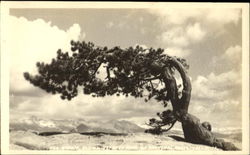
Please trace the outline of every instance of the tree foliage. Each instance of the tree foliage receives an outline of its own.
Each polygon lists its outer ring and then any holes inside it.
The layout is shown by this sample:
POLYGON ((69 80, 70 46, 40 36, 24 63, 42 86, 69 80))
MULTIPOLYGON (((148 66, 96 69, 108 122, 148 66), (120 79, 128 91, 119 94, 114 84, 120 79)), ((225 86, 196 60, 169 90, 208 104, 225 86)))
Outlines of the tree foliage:
POLYGON ((83 94, 91 94, 95 97, 103 97, 107 95, 118 95, 122 94, 128 96, 128 95, 136 97, 145 97, 145 102, 153 98, 161 102, 166 106, 168 101, 171 99, 171 91, 169 90, 167 85, 172 84, 166 82, 164 72, 168 70, 168 74, 173 75, 175 68, 171 62, 173 58, 177 60, 188 70, 188 66, 185 59, 168 56, 163 49, 152 49, 154 48, 145 49, 141 46, 131 47, 124 49, 117 46, 112 48, 103 47, 99 47, 90 42, 80 42, 71 41, 71 52, 62 52, 60 48, 57 52, 57 57, 52 59, 51 63, 37 62, 38 75, 32 75, 26 72, 24 76, 26 80, 30 81, 33 85, 45 90, 49 93, 56 94, 61 94, 61 98, 70 100, 79 94, 79 89, 83 89, 83 94), (101 66, 105 67, 106 73, 106 78, 102 79, 98 78, 99 71, 101 66), (157 80, 166 86, 162 88, 157 88, 153 81, 157 80))
POLYGON ((88 94, 94 97, 102 97, 115 94, 118 96, 121 94, 127 96, 140 97, 140 98, 144 97, 146 102, 153 98, 162 103, 166 107, 168 102, 172 103, 173 111, 167 110, 157 114, 161 120, 150 119, 148 125, 154 128, 146 131, 152 133, 159 134, 170 129, 178 119, 177 112, 182 109, 187 109, 189 103, 191 87, 185 72, 189 67, 185 59, 170 56, 166 54, 165 50, 160 48, 156 49, 150 48, 146 49, 140 46, 123 49, 117 46, 112 48, 103 47, 99 47, 90 42, 71 41, 71 52, 62 52, 60 48, 57 52, 57 57, 52 59, 51 63, 37 62, 38 75, 32 75, 26 72, 24 75, 25 79, 34 85, 52 94, 61 94, 61 98, 69 100, 78 95, 78 94, 82 88, 84 94, 88 94), (178 88, 174 75, 176 70, 179 72, 183 81, 182 97, 179 99, 178 88), (98 75, 103 66, 107 77, 101 79, 98 75), (162 129, 162 126, 170 126, 169 129, 162 129))
POLYGON ((173 127, 177 120, 176 116, 175 115, 172 110, 168 109, 160 113, 157 113, 157 116, 161 119, 159 120, 158 120, 154 118, 152 118, 149 120, 149 124, 146 125, 148 125, 152 127, 153 127, 153 128, 145 130, 146 133, 159 134, 163 134, 161 133, 169 131, 172 127, 173 127), (163 126, 169 126, 169 128, 167 129, 162 129, 163 126))

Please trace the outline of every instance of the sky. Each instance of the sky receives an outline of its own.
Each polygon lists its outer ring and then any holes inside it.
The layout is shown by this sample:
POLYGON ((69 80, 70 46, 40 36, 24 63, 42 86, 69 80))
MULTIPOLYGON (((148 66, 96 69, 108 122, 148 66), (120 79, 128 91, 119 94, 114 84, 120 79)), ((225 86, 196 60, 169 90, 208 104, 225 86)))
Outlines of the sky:
POLYGON ((124 48, 131 46, 140 45, 145 47, 164 48, 166 53, 170 55, 182 57, 186 59, 190 66, 188 73, 192 81, 192 96, 189 109, 189 112, 201 119, 201 122, 206 121, 211 122, 212 126, 221 127, 241 127, 241 87, 242 83, 241 79, 242 33, 242 26, 241 9, 227 8, 166 8, 155 9, 131 9, 48 9, 10 9, 9 22, 9 48, 11 56, 10 77, 10 117, 15 118, 34 115, 41 118, 56 119, 72 119, 85 118, 109 120, 110 119, 124 119, 141 123, 145 122, 151 117, 155 117, 156 113, 164 110, 162 105, 155 100, 145 103, 143 99, 136 99, 132 97, 116 96, 97 98, 81 94, 70 101, 61 100, 59 95, 51 95, 25 81, 23 76, 23 72, 36 73, 36 61, 50 62, 51 59, 56 56, 56 52, 59 48, 69 52, 70 48, 70 40, 80 40, 90 41, 99 46, 106 46, 110 47, 117 46, 124 48))

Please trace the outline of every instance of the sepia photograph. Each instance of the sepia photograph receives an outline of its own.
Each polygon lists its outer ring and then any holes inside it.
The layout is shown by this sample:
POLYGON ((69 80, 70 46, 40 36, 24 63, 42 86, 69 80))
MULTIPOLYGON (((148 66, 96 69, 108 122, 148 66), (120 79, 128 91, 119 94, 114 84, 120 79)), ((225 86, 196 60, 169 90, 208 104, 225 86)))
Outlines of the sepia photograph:
POLYGON ((97 154, 107 153, 116 154, 189 154, 249 154, 249 5, 242 3, 191 3, 119 2, 5 2, 1 4, 1 154, 97 154))

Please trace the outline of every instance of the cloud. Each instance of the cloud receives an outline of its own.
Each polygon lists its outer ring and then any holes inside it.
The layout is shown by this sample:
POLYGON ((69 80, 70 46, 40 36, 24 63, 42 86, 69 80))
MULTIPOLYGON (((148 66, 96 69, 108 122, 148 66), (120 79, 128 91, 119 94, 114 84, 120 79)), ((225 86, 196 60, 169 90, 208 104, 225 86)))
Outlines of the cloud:
POLYGON ((234 64, 241 62, 242 50, 241 46, 237 45, 236 46, 232 46, 228 48, 222 57, 227 59, 229 61, 234 64))
POLYGON ((66 40, 72 39, 73 40, 78 40, 79 38, 80 33, 81 35, 81 28, 79 24, 73 24, 67 31, 67 33, 66 31, 67 36, 66 40))
POLYGON ((200 25, 200 23, 196 23, 192 25, 188 25, 186 29, 186 31, 188 38, 194 41, 198 41, 202 40, 206 33, 204 30, 203 31, 200 25))
POLYGON ((235 122, 241 122, 241 107, 241 75, 238 70, 230 70, 232 71, 225 72, 218 74, 211 73, 207 76, 198 76, 192 84, 193 89, 192 90, 192 97, 190 105, 190 113, 200 116, 201 120, 207 120, 212 122, 218 127, 222 127, 222 125, 227 125, 231 126, 235 125, 235 122), (221 119, 217 119, 218 117, 228 119, 227 123, 220 123, 221 119))
POLYGON ((191 52, 187 49, 176 47, 168 47, 170 48, 166 48, 164 51, 164 53, 170 55, 170 56, 185 57, 189 55, 190 53, 191 52))
MULTIPOLYGON (((236 46, 231 46, 226 49, 224 53, 223 53, 219 56, 215 56, 213 57, 211 62, 214 67, 218 67, 223 66, 232 69, 237 69, 237 70, 241 71, 242 63, 242 49, 240 45, 234 45, 236 46)), ((241 74, 240 72, 238 73, 241 74)))
POLYGON ((139 46, 143 48, 144 49, 148 49, 148 48, 145 44, 141 44, 137 43, 132 47, 135 48, 137 47, 135 46, 139 46))
POLYGON ((241 128, 242 118, 242 108, 241 102, 237 100, 225 99, 223 101, 219 101, 203 100, 192 100, 190 104, 189 112, 199 118, 201 122, 208 121, 212 124, 213 128, 215 128, 236 127, 241 128))
POLYGON ((210 83, 210 85, 212 85, 214 89, 220 90, 223 89, 231 89, 235 87, 236 86, 241 85, 241 74, 239 74, 239 72, 235 70, 230 70, 232 71, 225 72, 218 75, 213 74, 215 73, 211 73, 208 75, 208 79, 210 83), (219 89, 220 88, 222 89, 219 89))
MULTIPOLYGON (((230 97, 234 92, 235 94, 234 89, 238 89, 237 90, 241 87, 241 74, 238 73, 238 71, 232 70, 231 71, 222 73, 217 75, 213 73, 211 73, 206 77, 202 76, 198 76, 196 80, 193 83, 193 89, 192 93, 196 96, 193 97, 196 99, 215 100, 219 100, 230 97)), ((240 92, 237 93, 237 95, 241 95, 240 92)))
POLYGON ((49 118, 66 119, 71 118, 75 119, 84 118, 90 118, 101 119, 105 120, 126 118, 137 117, 152 117, 158 112, 162 110, 163 106, 159 103, 155 103, 155 101, 152 101, 145 103, 143 99, 136 99, 132 97, 127 97, 121 96, 119 97, 109 96, 102 98, 94 98, 88 95, 80 95, 76 98, 71 101, 63 100, 60 99, 59 95, 53 95, 47 94, 46 97, 36 98, 38 97, 31 97, 27 98, 20 96, 11 96, 12 106, 11 110, 16 111, 21 111, 24 113, 44 118, 49 118), (12 103, 15 101, 17 103, 12 103))
POLYGON ((204 29, 202 28, 201 27, 200 23, 193 23, 195 24, 190 24, 186 26, 180 27, 174 27, 162 33, 158 38, 159 41, 170 46, 185 47, 189 46, 189 45, 197 42, 202 40, 205 36, 206 33, 204 29))
POLYGON ((121 97, 108 97, 102 98, 100 102, 97 102, 88 104, 88 110, 84 111, 87 116, 93 116, 105 119, 118 119, 122 118, 139 117, 151 117, 155 115, 155 114, 163 109, 163 106, 159 103, 155 103, 155 101, 145 103, 143 99, 136 99, 132 97, 127 98, 123 96, 119 96, 121 97))
POLYGON ((158 16, 163 23, 167 25, 171 24, 176 25, 182 25, 191 20, 200 21, 204 21, 218 25, 232 23, 237 24, 237 23, 241 17, 241 9, 231 8, 202 8, 169 8, 165 9, 159 8, 148 9, 150 13, 158 16))
POLYGON ((184 57, 188 56, 190 53, 189 49, 188 49, 190 45, 196 44, 203 40, 203 39, 206 35, 206 31, 201 27, 200 23, 196 22, 198 23, 191 24, 184 26, 178 26, 170 28, 159 35, 157 36, 157 40, 159 44, 166 48, 171 49, 177 50, 177 51, 173 53, 179 54, 176 56, 184 57))
POLYGON ((41 97, 45 95, 46 94, 45 91, 41 90, 41 89, 30 86, 32 87, 30 89, 27 85, 28 88, 22 88, 24 89, 18 88, 20 89, 15 89, 15 86, 11 85, 11 90, 10 88, 11 92, 10 90, 10 95, 21 96, 25 96, 29 97, 27 96, 37 97, 41 97))
POLYGON ((211 121, 218 127, 223 127, 223 125, 232 126, 236 126, 240 127, 241 123, 241 118, 242 104, 241 106, 242 86, 241 61, 241 54, 242 50, 240 45, 235 45, 227 48, 224 53, 219 56, 213 58, 213 63, 216 67, 220 65, 224 66, 223 72, 217 73, 212 72, 205 76, 198 76, 192 83, 193 88, 192 91, 192 98, 190 112, 197 115, 200 115, 202 120, 206 120, 211 121), (221 123, 221 120, 227 120, 225 121, 221 123))
POLYGON ((75 104, 70 104, 66 101, 60 99, 59 95, 54 95, 46 94, 46 96, 41 97, 37 97, 17 96, 12 96, 10 99, 12 107, 11 109, 12 111, 11 115, 15 116, 16 115, 16 111, 19 112, 25 113, 27 115, 32 115, 37 116, 43 118, 60 118, 64 119, 69 118, 74 118, 76 117, 78 113, 75 113, 75 110, 77 110, 77 105, 75 104))
MULTIPOLYGON (((180 48, 191 49, 193 45, 197 45, 205 41, 207 36, 208 37, 216 33, 216 36, 223 34, 226 24, 233 24, 235 25, 239 23, 241 16, 241 9, 219 8, 221 9, 215 8, 167 8, 165 9, 161 8, 157 8, 149 9, 149 13, 155 15, 159 25, 162 33, 156 36, 156 41, 158 45, 164 48, 169 48, 167 47, 176 48, 180 48)), ((185 57, 189 55, 184 54, 179 56, 185 57)))
POLYGON ((166 44, 170 46, 175 46, 184 47, 188 45, 189 43, 187 39, 187 38, 184 33, 184 29, 180 27, 176 27, 174 28, 173 28, 169 30, 162 33, 158 38, 159 41, 166 44))
POLYGON ((189 19, 193 17, 195 17, 199 16, 200 12, 200 9, 185 9, 169 8, 165 9, 159 8, 151 8, 153 9, 149 9, 149 12, 158 16, 162 22, 163 22, 168 25, 168 23, 178 25, 180 25, 184 23, 189 19))
POLYGON ((62 30, 55 26, 51 26, 51 22, 46 22, 42 19, 38 19, 33 21, 29 21, 25 18, 22 17, 18 18, 10 15, 9 20, 9 33, 8 48, 10 52, 11 57, 10 72, 10 89, 11 93, 16 93, 24 95, 35 95, 34 92, 39 93, 39 91, 23 78, 23 73, 27 71, 32 73, 36 73, 36 61, 50 62, 52 58, 56 56, 56 51, 60 48, 65 51, 70 51, 70 40, 76 40, 80 37, 81 33, 81 29, 78 24, 74 24, 66 31, 62 30), (32 92, 34 93, 26 93, 28 92, 32 92))
POLYGON ((205 18, 209 21, 215 23, 219 23, 223 24, 232 23, 237 24, 239 20, 241 17, 241 9, 234 9, 236 8, 228 9, 222 9, 217 8, 215 9, 209 10, 206 14, 205 18))

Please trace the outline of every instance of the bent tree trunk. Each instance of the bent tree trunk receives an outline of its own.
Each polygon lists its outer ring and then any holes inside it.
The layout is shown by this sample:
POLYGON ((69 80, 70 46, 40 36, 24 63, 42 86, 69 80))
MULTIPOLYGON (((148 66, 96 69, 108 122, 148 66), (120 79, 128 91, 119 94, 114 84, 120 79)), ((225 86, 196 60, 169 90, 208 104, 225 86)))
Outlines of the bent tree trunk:
MULTIPOLYGON (((179 99, 178 94, 177 87, 175 79, 173 75, 169 73, 169 69, 165 69, 163 75, 164 75, 164 79, 165 85, 171 98, 170 102, 171 101, 173 109, 173 114, 180 123, 181 121, 185 140, 189 142, 199 144, 203 144, 220 148, 224 150, 239 150, 239 149, 229 142, 225 142, 224 140, 216 138, 212 132, 211 131, 211 125, 206 125, 206 123, 201 123, 199 119, 196 117, 188 113, 188 109, 190 101, 192 88, 191 87, 191 82, 184 68, 180 62, 173 58, 171 62, 172 67, 173 67, 179 72, 182 79, 183 85, 182 95, 179 99)), ((171 127, 172 127, 175 122, 174 122, 171 127)))

